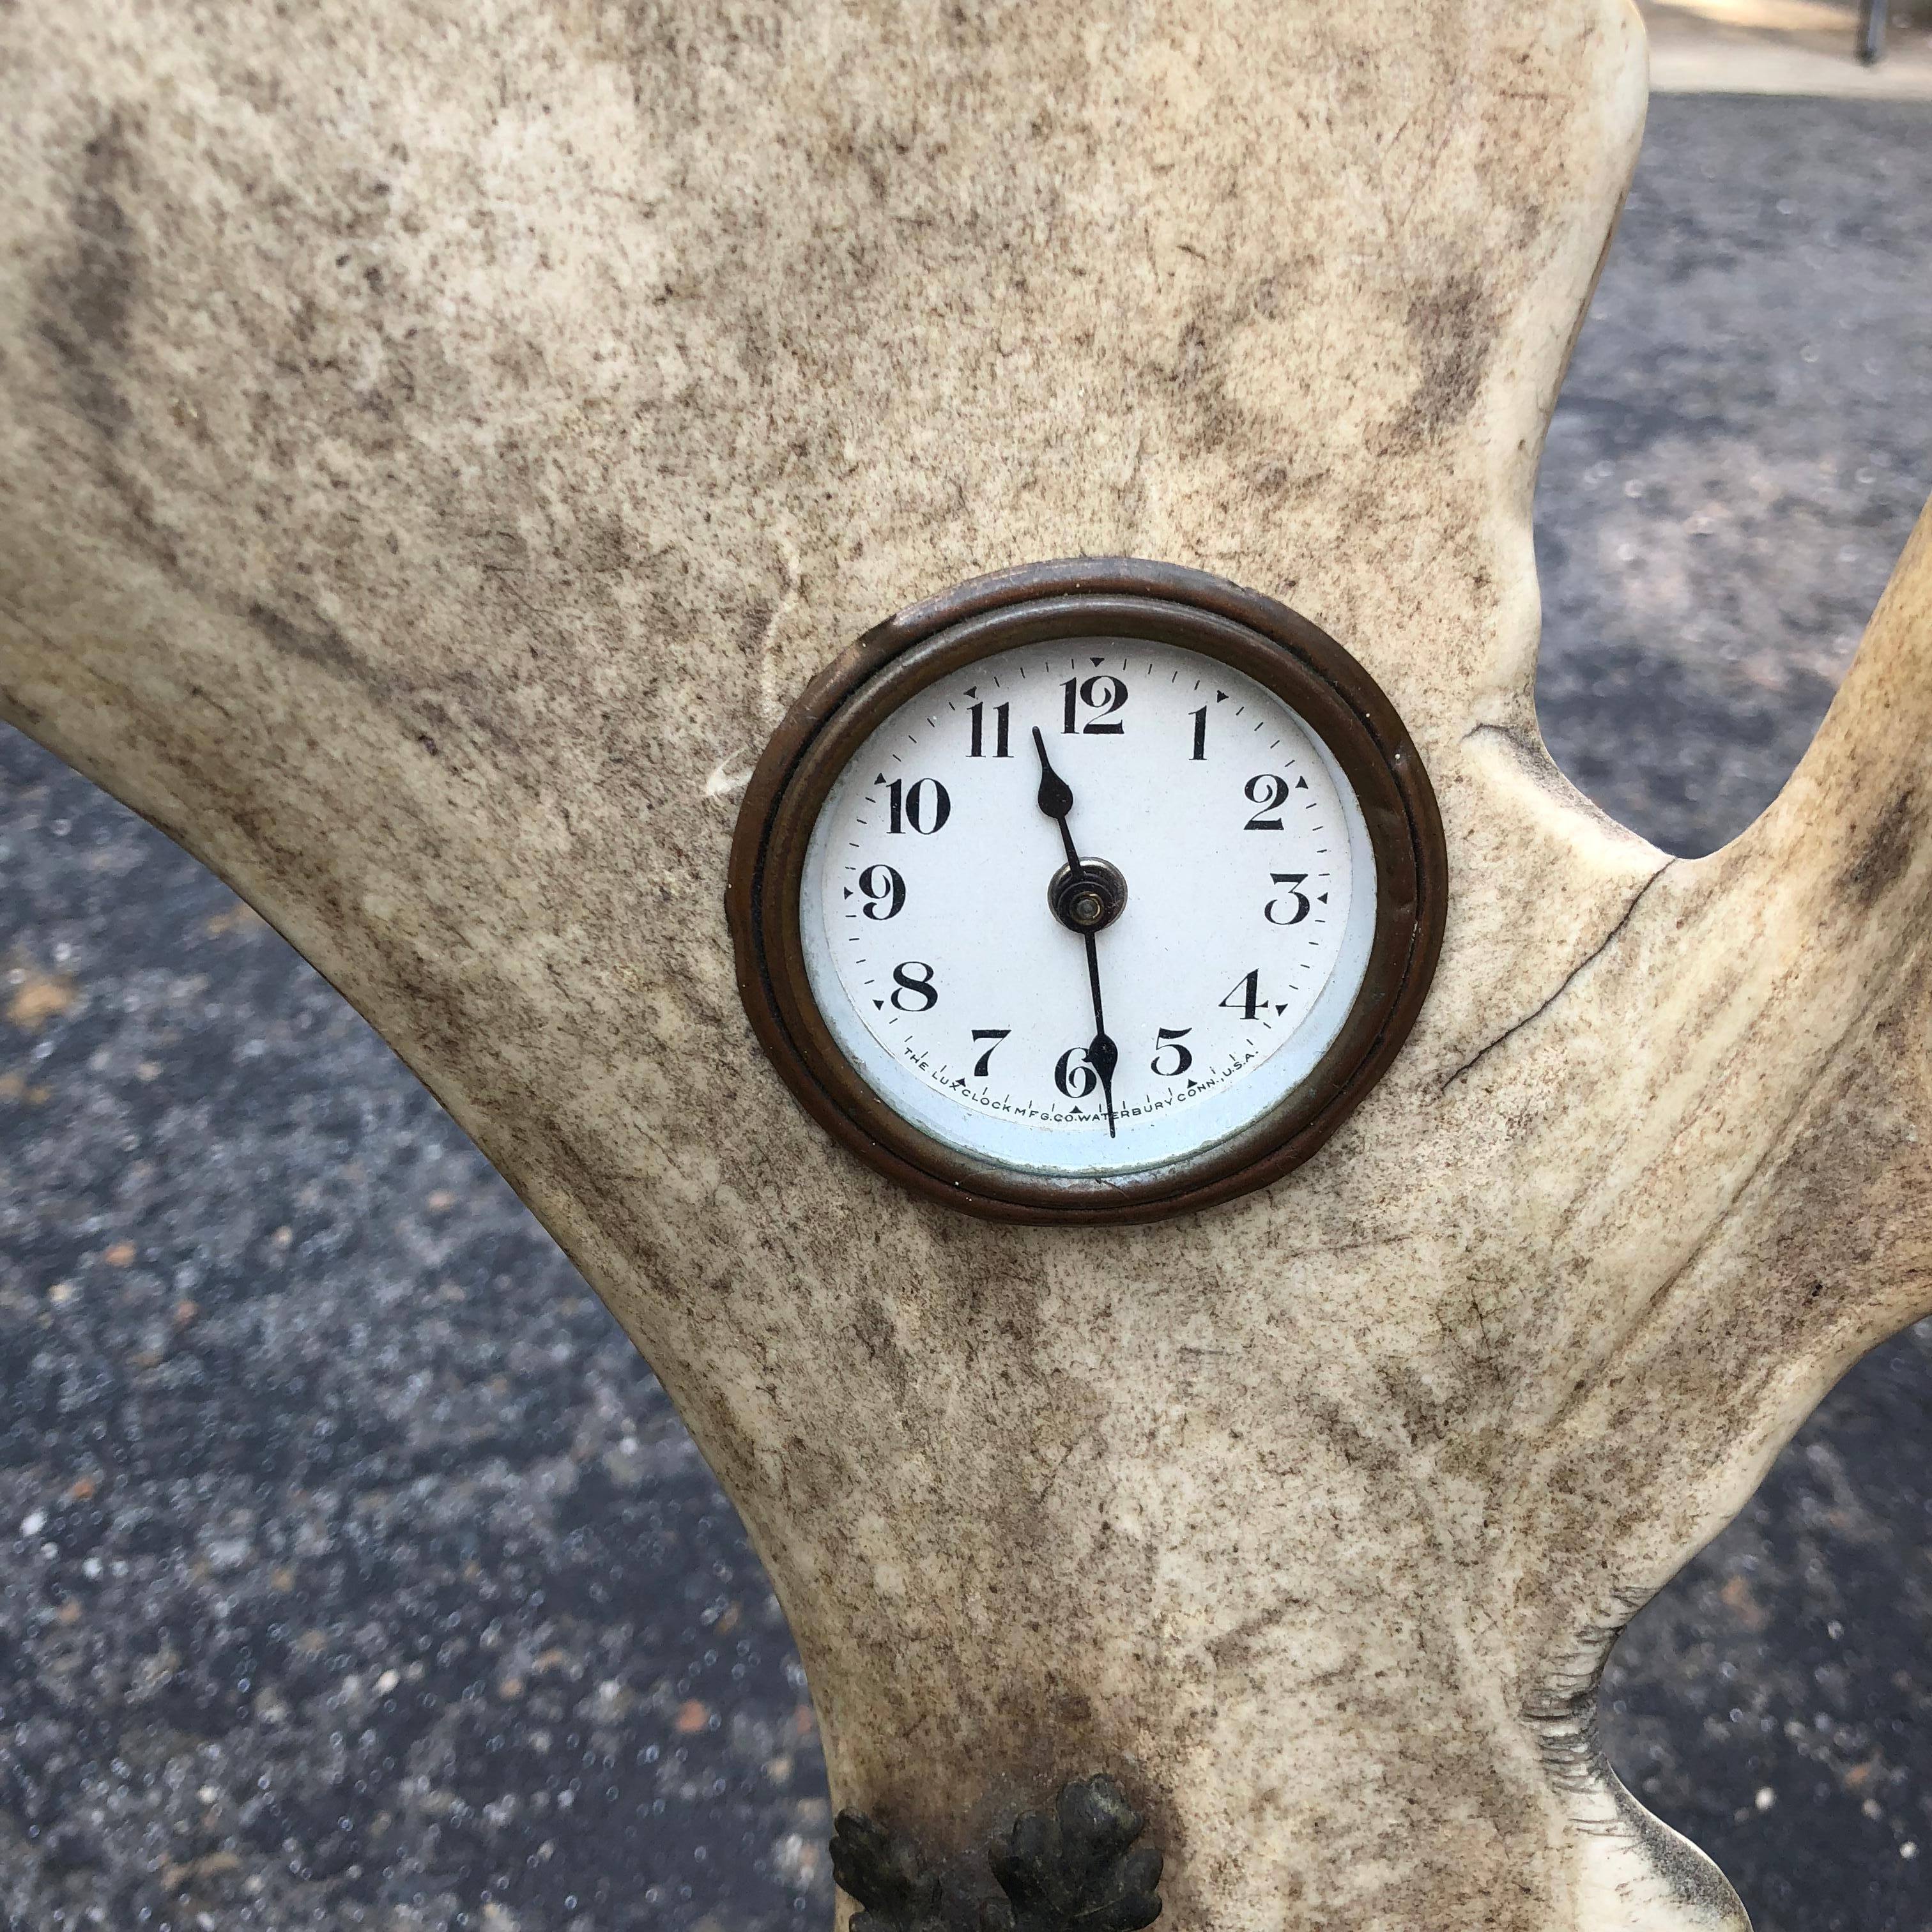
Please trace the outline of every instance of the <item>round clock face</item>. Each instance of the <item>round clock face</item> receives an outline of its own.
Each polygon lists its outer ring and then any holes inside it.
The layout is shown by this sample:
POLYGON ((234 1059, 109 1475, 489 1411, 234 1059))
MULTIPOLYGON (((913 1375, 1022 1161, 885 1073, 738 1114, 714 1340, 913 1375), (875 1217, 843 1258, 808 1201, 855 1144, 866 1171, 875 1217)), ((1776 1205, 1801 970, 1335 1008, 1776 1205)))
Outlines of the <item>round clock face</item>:
POLYGON ((905 1118, 951 1147, 1018 1168, 1061 1174, 1113 1174, 1148 1168, 1210 1148, 1275 1107, 1311 1070, 1339 1032, 1366 973, 1376 895, 1373 859, 1354 790, 1319 739, 1283 699, 1226 664, 1178 645, 1096 634, 1030 644, 963 665, 907 698, 850 756, 816 818, 802 884, 800 915, 812 996, 848 1060, 905 1118), (1092 910, 1074 884, 1094 874, 1092 910))
POLYGON ((741 820, 730 902, 747 1008, 778 1066, 813 1113, 858 1151, 898 1178, 977 1211, 1027 1219, 1144 1219, 1262 1184, 1312 1152, 1387 1065, 1422 998, 1441 931, 1441 836, 1426 778, 1388 701, 1341 647, 1288 610, 1214 580, 1158 566, 1078 563, 986 579, 883 627, 802 699, 760 766, 741 820))

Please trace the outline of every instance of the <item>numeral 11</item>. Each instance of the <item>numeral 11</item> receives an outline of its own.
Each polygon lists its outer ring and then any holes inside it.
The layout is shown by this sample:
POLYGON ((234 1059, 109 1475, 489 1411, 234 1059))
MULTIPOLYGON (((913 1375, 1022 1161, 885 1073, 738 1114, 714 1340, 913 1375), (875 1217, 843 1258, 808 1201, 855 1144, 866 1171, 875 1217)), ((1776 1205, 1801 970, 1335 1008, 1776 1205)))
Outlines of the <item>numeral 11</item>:
MULTIPOLYGON (((1004 701, 994 707, 994 747, 992 754, 995 758, 1009 758, 1010 704, 1004 701)), ((984 756, 984 704, 976 701, 969 707, 970 733, 969 756, 976 759, 984 756)))

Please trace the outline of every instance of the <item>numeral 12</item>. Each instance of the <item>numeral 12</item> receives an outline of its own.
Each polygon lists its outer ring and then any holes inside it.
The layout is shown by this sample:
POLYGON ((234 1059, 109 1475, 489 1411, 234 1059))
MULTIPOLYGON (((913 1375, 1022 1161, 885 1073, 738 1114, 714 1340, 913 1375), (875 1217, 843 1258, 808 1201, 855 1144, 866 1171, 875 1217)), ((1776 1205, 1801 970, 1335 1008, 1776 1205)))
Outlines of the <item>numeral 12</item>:
POLYGON ((1123 722, 1112 716, 1126 705, 1130 694, 1126 683, 1118 677, 1109 675, 1089 677, 1083 681, 1071 677, 1063 682, 1064 709, 1063 735, 1122 735, 1124 728, 1123 722), (1082 724, 1078 722, 1078 707, 1083 704, 1098 714, 1082 724))

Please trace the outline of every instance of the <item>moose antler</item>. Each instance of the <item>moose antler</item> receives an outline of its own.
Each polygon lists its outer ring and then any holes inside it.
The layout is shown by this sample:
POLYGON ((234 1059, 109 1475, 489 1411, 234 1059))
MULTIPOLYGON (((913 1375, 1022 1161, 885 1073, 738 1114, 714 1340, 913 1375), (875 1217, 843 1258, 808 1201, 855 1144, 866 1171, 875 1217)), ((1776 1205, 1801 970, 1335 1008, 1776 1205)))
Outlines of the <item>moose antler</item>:
POLYGON ((1744 1922, 1724 1881, 1618 1788, 1592 1742, 1593 1680, 1621 1621, 1726 1520, 1818 1393, 1862 1348, 1930 1306, 1924 1162, 1931 539, 1915 539, 1819 740, 1778 805, 1725 852, 1675 862, 1598 815, 1553 771, 1535 732, 1530 494, 1541 436, 1639 138, 1643 53, 1632 14, 1612 0, 1004 8, 545 6, 491 19, 444 4, 192 12, 83 1, 6 16, 0 340, 0 709, 205 859, 367 1012, 538 1212, 648 1355, 746 1515, 811 1671, 836 1796, 950 1858, 1070 1778, 1106 1770, 1166 1852, 1166 1922, 1184 1928, 1684 1928, 1744 1922), (896 608, 986 568, 1080 552, 1132 554, 1216 569, 1292 603, 1345 643, 1394 699, 1433 777, 1449 838, 1449 931, 1431 1000, 1390 1074, 1313 1162, 1262 1196, 1153 1228, 1076 1232, 970 1223, 874 1175, 811 1124, 758 1052, 734 994, 721 893, 738 786, 790 699, 851 638, 896 608))

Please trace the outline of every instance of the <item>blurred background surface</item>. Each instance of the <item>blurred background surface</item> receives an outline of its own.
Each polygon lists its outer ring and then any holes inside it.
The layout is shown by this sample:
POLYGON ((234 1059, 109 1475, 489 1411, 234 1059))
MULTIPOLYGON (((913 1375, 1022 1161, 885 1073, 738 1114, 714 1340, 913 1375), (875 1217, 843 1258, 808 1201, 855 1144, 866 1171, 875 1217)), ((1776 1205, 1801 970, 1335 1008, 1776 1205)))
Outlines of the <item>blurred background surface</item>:
POLYGON ((1702 92, 1932 100, 1932 0, 1636 0, 1651 42, 1652 88, 1658 92, 1702 92))
MULTIPOLYGON (((165 840, 23 740, 0 728, 0 1922, 10 1932, 380 1928, 380 1932, 762 1932, 830 1922, 823 1766, 784 1624, 737 1524, 649 1373, 554 1246, 391 1054, 274 934, 165 840)), ((1932 480, 1932 118, 1910 103, 1705 97, 1657 100, 1637 182, 1551 434, 1538 507, 1546 628, 1539 704, 1557 758, 1605 808, 1674 852, 1703 854, 1738 832, 1774 794, 1808 742, 1932 480)), ((1604 1692, 1607 1744, 1626 1780, 1724 1864, 1763 1932, 1906 1932, 1932 1924, 1932 1324, 1868 1357, 1790 1446, 1742 1517, 1641 1616, 1616 1652, 1604 1692)))

